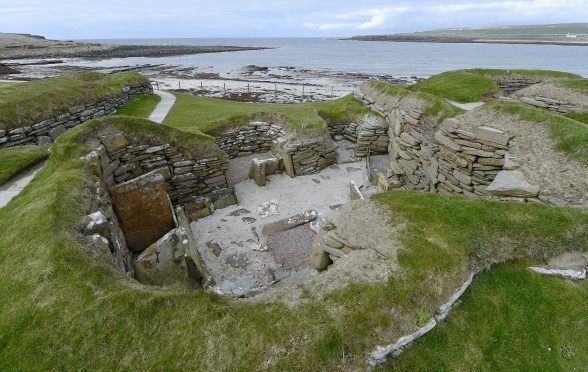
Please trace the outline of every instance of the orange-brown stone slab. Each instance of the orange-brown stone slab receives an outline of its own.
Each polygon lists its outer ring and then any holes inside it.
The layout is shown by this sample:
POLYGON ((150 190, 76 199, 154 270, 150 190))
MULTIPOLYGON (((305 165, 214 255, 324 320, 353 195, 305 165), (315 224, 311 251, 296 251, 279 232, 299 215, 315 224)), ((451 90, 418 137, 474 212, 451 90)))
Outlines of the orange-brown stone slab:
POLYGON ((171 210, 168 196, 166 192, 165 173, 164 169, 159 169, 110 188, 114 207, 120 221, 122 230, 125 236, 129 249, 136 253, 140 253, 175 227, 174 217, 171 210))

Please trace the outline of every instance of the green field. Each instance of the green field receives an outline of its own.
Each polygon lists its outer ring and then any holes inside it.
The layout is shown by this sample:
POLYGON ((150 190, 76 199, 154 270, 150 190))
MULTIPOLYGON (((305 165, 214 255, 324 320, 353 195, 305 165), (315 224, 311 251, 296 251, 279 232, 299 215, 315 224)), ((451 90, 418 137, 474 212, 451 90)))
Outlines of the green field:
POLYGON ((129 101, 124 105, 117 110, 116 115, 122 115, 143 118, 147 119, 153 111, 162 98, 156 95, 144 95, 129 101))
POLYGON ((38 121, 67 112, 69 108, 80 105, 96 103, 107 96, 116 95, 122 95, 122 86, 147 82, 147 78, 137 73, 130 73, 106 74, 91 72, 83 72, 62 76, 32 81, 24 83, 5 86, 0 86, 0 129, 10 129, 25 125, 30 125, 31 121, 38 121))
POLYGON ((337 100, 298 104, 287 104, 245 103, 176 93, 177 100, 174 106, 164 121, 166 125, 187 131, 195 132, 199 131, 209 134, 219 133, 229 128, 247 123, 250 119, 261 118, 268 118, 278 121, 298 135, 303 136, 309 136, 327 133, 327 121, 353 120, 370 111, 351 95, 337 100))
POLYGON ((583 370, 588 363, 588 338, 581 336, 588 332, 588 306, 583 306, 588 300, 588 281, 572 282, 538 275, 517 264, 495 266, 491 271, 479 275, 450 316, 433 330, 404 351, 399 357, 389 359, 384 368, 402 371, 416 370, 423 371, 520 370, 566 371, 583 370))
POLYGON ((4 184, 9 179, 16 175, 23 170, 36 164, 48 157, 47 147, 35 146, 29 145, 31 146, 19 146, 0 149, 0 185, 4 184))

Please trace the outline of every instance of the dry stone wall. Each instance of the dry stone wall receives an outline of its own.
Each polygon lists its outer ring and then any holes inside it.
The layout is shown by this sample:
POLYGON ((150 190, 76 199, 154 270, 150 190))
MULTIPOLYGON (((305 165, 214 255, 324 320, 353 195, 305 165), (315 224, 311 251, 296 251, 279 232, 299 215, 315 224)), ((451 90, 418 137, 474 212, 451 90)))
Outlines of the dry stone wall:
POLYGON ((522 97, 520 100, 523 102, 533 106, 539 108, 547 109, 554 112, 563 114, 578 110, 572 105, 574 104, 559 101, 554 99, 538 96, 533 97, 522 97))
POLYGON ((93 105, 81 105, 68 108, 61 114, 35 123, 8 131, 4 130, 0 130, 0 147, 8 147, 29 144, 38 144, 43 145, 52 143, 62 134, 67 130, 89 120, 112 114, 129 100, 144 94, 152 94, 153 92, 151 85, 147 83, 143 83, 135 86, 125 86, 121 93, 114 95, 93 105))
POLYGON ((193 158, 179 152, 168 143, 154 146, 142 144, 130 144, 124 134, 121 133, 102 137, 102 146, 97 150, 102 166, 102 176, 108 186, 124 182, 156 169, 162 168, 166 170, 167 193, 174 204, 183 205, 197 200, 202 197, 209 197, 213 203, 218 202, 218 207, 223 207, 227 197, 233 194, 224 175, 229 166, 228 161, 225 157, 217 156, 202 158, 193 158))
POLYGON ((317 137, 319 138, 295 141, 291 141, 284 139, 279 139, 274 146, 273 150, 276 155, 284 161, 284 166, 287 174, 292 177, 297 176, 308 175, 317 173, 331 165, 335 164, 337 160, 336 146, 333 142, 330 137, 317 137))
POLYGON ((526 88, 530 86, 541 82, 545 80, 545 77, 539 76, 535 76, 519 74, 505 74, 503 75, 485 75, 485 77, 489 78, 495 81, 504 95, 510 95, 514 93, 519 90, 526 88))
POLYGON ((270 151, 278 138, 285 136, 284 130, 279 125, 258 121, 253 121, 238 129, 227 132, 216 138, 216 143, 222 150, 226 152, 230 159, 238 157, 251 155, 255 153, 262 153, 270 151))
MULTIPOLYGON (((538 202, 539 187, 528 183, 509 154, 510 135, 498 129, 480 125, 471 130, 463 130, 459 119, 449 118, 437 127, 431 118, 423 114, 423 104, 413 101, 401 102, 394 97, 389 100, 369 85, 363 85, 358 97, 368 106, 387 118, 388 125, 390 165, 391 169, 402 182, 403 188, 407 189, 434 192, 445 194, 461 194, 473 199, 484 198, 538 202)), ((389 189, 386 184, 379 189, 389 189)))

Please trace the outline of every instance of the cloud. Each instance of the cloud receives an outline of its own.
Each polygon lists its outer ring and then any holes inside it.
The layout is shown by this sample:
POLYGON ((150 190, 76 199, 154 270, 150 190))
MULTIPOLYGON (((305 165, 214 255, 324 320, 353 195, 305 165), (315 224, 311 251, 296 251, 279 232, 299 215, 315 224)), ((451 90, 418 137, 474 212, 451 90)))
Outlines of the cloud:
POLYGON ((373 8, 350 12, 329 15, 325 17, 325 22, 304 22, 303 27, 318 30, 366 30, 391 28, 394 21, 398 21, 400 15, 407 15, 402 21, 406 24, 413 17, 421 19, 428 18, 432 20, 432 24, 439 23, 439 16, 446 16, 451 15, 452 19, 459 17, 467 20, 474 19, 480 19, 487 24, 488 14, 508 16, 512 19, 531 18, 539 16, 549 17, 550 15, 564 13, 578 15, 583 14, 588 16, 588 1, 584 0, 495 0, 480 2, 475 1, 457 2, 429 1, 409 3, 392 7, 373 8))
POLYGON ((393 7, 377 8, 360 11, 336 14, 330 16, 335 20, 341 20, 345 22, 337 22, 321 24, 311 23, 304 23, 304 27, 321 30, 345 29, 366 30, 378 28, 386 25, 390 20, 391 16, 410 11, 412 7, 406 6, 399 7, 393 7))

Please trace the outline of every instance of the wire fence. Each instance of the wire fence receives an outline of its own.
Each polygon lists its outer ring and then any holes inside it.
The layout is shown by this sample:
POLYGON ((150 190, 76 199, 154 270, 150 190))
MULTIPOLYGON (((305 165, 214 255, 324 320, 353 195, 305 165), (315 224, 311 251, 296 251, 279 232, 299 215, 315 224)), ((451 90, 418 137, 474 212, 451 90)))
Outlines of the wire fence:
POLYGON ((200 95, 231 100, 235 100, 253 102, 260 102, 258 101, 279 103, 308 102, 322 100, 333 100, 350 93, 351 90, 338 88, 333 85, 329 86, 322 86, 302 84, 267 83, 263 82, 258 83, 232 82, 227 88, 227 83, 217 84, 206 84, 202 81, 197 83, 178 80, 177 85, 169 82, 161 83, 157 81, 152 82, 153 87, 158 90, 165 89, 187 90, 195 94, 200 95))

